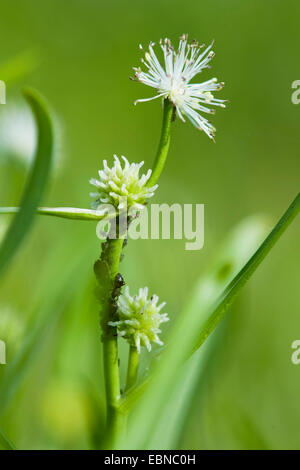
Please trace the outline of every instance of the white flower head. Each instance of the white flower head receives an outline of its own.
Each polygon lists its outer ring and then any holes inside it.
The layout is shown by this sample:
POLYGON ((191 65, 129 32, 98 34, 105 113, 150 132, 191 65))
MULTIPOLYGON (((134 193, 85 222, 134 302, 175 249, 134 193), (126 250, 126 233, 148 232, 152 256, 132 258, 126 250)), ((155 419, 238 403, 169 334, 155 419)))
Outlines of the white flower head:
POLYGON ((103 170, 98 171, 99 179, 91 178, 90 183, 97 188, 97 192, 90 193, 91 197, 98 198, 90 204, 96 209, 103 204, 110 204, 119 210, 124 209, 124 200, 126 197, 127 209, 139 210, 143 209, 148 198, 152 197, 158 185, 150 187, 146 185, 151 175, 152 171, 151 169, 140 177, 139 172, 144 163, 129 163, 127 159, 123 156, 121 157, 124 163, 123 167, 118 157, 114 154, 114 162, 113 167, 109 168, 105 159, 103 162, 103 170))
POLYGON ((200 45, 195 41, 189 44, 187 41, 187 35, 183 35, 180 39, 178 50, 176 52, 169 39, 160 40, 160 46, 163 52, 164 60, 164 68, 160 63, 154 51, 155 43, 150 42, 149 47, 142 62, 147 68, 146 73, 140 68, 134 68, 135 74, 135 80, 157 89, 158 94, 151 98, 138 100, 134 103, 150 100, 161 97, 164 99, 169 99, 175 107, 179 117, 185 122, 184 115, 190 120, 195 127, 204 131, 212 140, 216 130, 208 120, 199 113, 205 113, 214 114, 215 110, 209 107, 210 105, 224 107, 226 101, 214 98, 213 92, 222 89, 224 83, 220 82, 215 78, 213 78, 201 83, 190 83, 191 79, 205 69, 210 67, 209 63, 213 57, 212 44, 207 47, 200 45))
POLYGON ((142 346, 146 347, 149 352, 151 349, 151 343, 163 344, 158 335, 161 333, 160 324, 169 321, 168 313, 160 313, 166 303, 164 302, 158 305, 159 298, 155 294, 148 300, 148 287, 139 289, 139 294, 131 297, 128 286, 126 285, 124 295, 119 296, 118 303, 118 312, 119 320, 107 323, 111 326, 116 326, 118 330, 118 334, 129 342, 129 344, 136 347, 139 354, 142 346))

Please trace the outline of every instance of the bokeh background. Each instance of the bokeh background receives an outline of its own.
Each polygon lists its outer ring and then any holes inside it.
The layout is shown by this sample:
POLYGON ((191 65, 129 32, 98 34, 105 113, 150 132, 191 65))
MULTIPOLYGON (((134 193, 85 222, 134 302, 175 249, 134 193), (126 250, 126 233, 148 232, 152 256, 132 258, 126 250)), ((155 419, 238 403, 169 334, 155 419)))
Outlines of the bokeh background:
MULTIPOLYGON (((206 44, 214 39, 216 56, 205 78, 216 76, 227 84, 219 96, 231 100, 226 110, 218 109, 213 121, 217 129, 216 145, 187 123, 175 122, 169 158, 154 202, 205 203, 205 245, 202 251, 184 251, 184 241, 153 240, 129 242, 122 266, 124 277, 133 290, 146 285, 167 302, 169 316, 174 318, 180 314, 189 297, 193 285, 206 270, 223 240, 238 222, 252 214, 265 214, 272 225, 299 191, 299 136, 300 107, 291 103, 292 82, 300 78, 299 43, 300 3, 296 0, 224 0, 184 2, 178 0, 126 1, 66 0, 0 0, 0 67, 15 58, 29 70, 7 83, 7 104, 0 109, 1 136, 7 122, 16 131, 14 112, 25 120, 11 142, 22 142, 21 147, 0 144, 0 206, 17 205, 28 170, 31 152, 29 115, 20 91, 28 83, 46 95, 56 117, 57 134, 55 167, 43 205, 89 207, 89 178, 95 176, 104 157, 111 161, 113 154, 124 155, 131 161, 144 161, 148 168, 153 160, 161 126, 161 108, 158 101, 132 106, 135 99, 151 96, 152 90, 129 81, 131 67, 140 64, 138 45, 167 36, 175 41, 184 32, 206 44)), ((94 294, 95 283, 91 267, 101 250, 93 222, 78 222, 39 217, 0 286, 0 338, 7 341, 9 363, 38 323, 47 318, 34 367, 25 370, 18 392, 1 418, 2 426, 20 448, 88 448, 96 441, 103 425, 103 389, 98 309, 94 294)), ((186 417, 178 437, 177 448, 199 449, 300 448, 299 405, 300 367, 291 363, 291 342, 300 338, 299 249, 300 222, 296 220, 256 273, 218 328, 218 340, 209 357, 206 369, 187 406, 186 417)), ((1 216, 0 236, 11 219, 1 216)), ((126 347, 122 344, 121 365, 125 363, 126 347)))

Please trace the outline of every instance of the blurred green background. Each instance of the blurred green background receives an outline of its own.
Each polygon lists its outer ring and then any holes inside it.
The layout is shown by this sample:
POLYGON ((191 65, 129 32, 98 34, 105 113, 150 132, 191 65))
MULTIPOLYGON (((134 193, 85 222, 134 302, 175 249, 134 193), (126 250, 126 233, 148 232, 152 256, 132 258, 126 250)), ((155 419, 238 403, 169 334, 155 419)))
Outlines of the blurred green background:
MULTIPOLYGON (((300 78, 299 43, 300 2, 289 0, 224 0, 185 2, 176 0, 124 1, 69 0, 17 1, 0 0, 0 80, 2 64, 23 53, 35 56, 37 65, 24 77, 7 84, 7 105, 0 108, 0 125, 13 107, 25 107, 19 90, 26 84, 34 86, 48 98, 57 119, 56 165, 43 205, 89 207, 89 178, 95 176, 104 157, 111 161, 113 153, 151 165, 158 141, 161 122, 161 109, 157 101, 133 106, 134 99, 151 96, 152 90, 129 81, 131 67, 139 64, 140 52, 137 46, 166 36, 175 41, 184 32, 206 44, 215 38, 215 57, 203 80, 215 75, 227 84, 218 97, 231 100, 226 110, 218 109, 213 121, 217 128, 216 145, 189 124, 175 121, 169 157, 154 202, 205 203, 205 248, 198 252, 184 250, 184 241, 153 240, 129 242, 122 266, 124 277, 133 290, 146 285, 166 302, 171 319, 180 314, 196 281, 203 273, 230 229, 245 217, 258 213, 267 214, 272 225, 299 191, 299 138, 300 107, 291 103, 291 83, 300 78)), ((0 338, 7 341, 9 363, 39 320, 48 319, 34 368, 24 372, 22 385, 1 420, 6 431, 20 448, 87 448, 98 438, 103 422, 103 389, 98 309, 93 292, 95 283, 91 267, 101 250, 93 222, 76 222, 40 217, 0 286, 0 338)), ((177 448, 197 449, 300 448, 299 409, 300 366, 291 364, 291 342, 300 338, 299 249, 300 222, 296 220, 246 287, 218 329, 218 339, 194 394, 178 439, 177 448)), ((0 206, 17 205, 28 170, 28 159, 2 149, 0 156, 0 206)), ((10 217, 0 217, 0 237, 10 217)), ((122 344, 121 368, 126 349, 122 344)))

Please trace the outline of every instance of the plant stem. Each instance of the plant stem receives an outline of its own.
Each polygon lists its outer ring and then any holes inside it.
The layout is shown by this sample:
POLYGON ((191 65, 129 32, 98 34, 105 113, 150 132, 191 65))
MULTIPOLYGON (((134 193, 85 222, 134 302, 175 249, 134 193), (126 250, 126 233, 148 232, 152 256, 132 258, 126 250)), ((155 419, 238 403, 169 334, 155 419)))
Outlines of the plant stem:
POLYGON ((164 101, 163 120, 160 140, 155 160, 153 165, 152 174, 147 184, 148 188, 156 184, 163 170, 168 153, 170 143, 171 127, 172 120, 174 108, 171 102, 167 98, 164 101))
POLYGON ((132 346, 130 346, 128 362, 127 379, 125 391, 126 391, 136 384, 139 365, 139 354, 136 347, 132 346))
POLYGON ((106 448, 112 449, 115 448, 115 444, 126 431, 126 414, 121 411, 119 407, 120 395, 120 385, 118 359, 118 352, 117 339, 114 337, 104 339, 103 343, 104 373, 105 378, 106 400, 107 423, 106 424, 107 431, 106 440, 106 448))
POLYGON ((124 239, 123 237, 116 239, 108 239, 106 248, 102 253, 101 259, 106 262, 109 269, 109 273, 112 289, 112 291, 107 292, 107 297, 104 302, 105 306, 103 313, 105 320, 106 326, 103 330, 103 355, 107 414, 107 441, 106 445, 113 448, 118 437, 124 432, 126 424, 126 419, 124 414, 119 411, 119 403, 121 396, 120 387, 119 368, 117 331, 116 327, 108 326, 108 321, 112 320, 115 312, 114 294, 113 294, 115 278, 119 271, 119 265, 124 239))
MULTIPOLYGON (((63 218, 79 220, 98 220, 114 218, 116 214, 103 214, 101 211, 95 210, 86 209, 70 207, 38 207, 35 212, 40 215, 52 216, 60 218, 63 218)), ((5 214, 15 214, 20 212, 20 207, 0 207, 0 215, 5 214)))
MULTIPOLYGON (((115 320, 116 311, 115 278, 119 271, 119 264, 125 235, 117 239, 108 239, 101 254, 99 271, 107 269, 108 273, 100 283, 104 286, 108 285, 107 293, 101 298, 102 308, 103 352, 106 398, 107 410, 106 448, 113 449, 120 439, 125 431, 128 411, 120 406, 122 402, 121 398, 119 368, 117 328, 108 325, 108 322, 115 320), (110 278, 108 284, 106 284, 106 277, 110 278)), ((170 143, 170 138, 171 126, 174 109, 172 103, 168 100, 164 100, 163 119, 160 141, 154 163, 151 177, 148 183, 149 187, 155 185, 164 167, 168 152, 170 143)), ((139 355, 135 347, 130 347, 127 378, 126 390, 131 388, 136 384, 139 362, 139 355)))

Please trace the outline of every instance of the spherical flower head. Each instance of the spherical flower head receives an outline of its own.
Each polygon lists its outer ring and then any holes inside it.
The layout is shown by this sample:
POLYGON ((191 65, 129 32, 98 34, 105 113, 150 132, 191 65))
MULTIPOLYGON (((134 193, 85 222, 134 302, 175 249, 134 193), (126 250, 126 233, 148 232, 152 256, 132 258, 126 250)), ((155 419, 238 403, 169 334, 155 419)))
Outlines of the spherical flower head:
POLYGON ((119 335, 127 340, 131 346, 135 346, 140 354, 142 345, 146 347, 148 351, 151 351, 151 343, 163 344, 158 335, 161 333, 160 324, 169 321, 168 313, 160 313, 166 303, 164 302, 158 305, 159 298, 155 294, 148 300, 148 287, 139 289, 139 294, 131 297, 128 286, 126 286, 124 295, 121 295, 118 300, 118 311, 119 321, 109 322, 109 326, 116 326, 118 330, 119 335))
POLYGON ((148 170, 148 172, 140 177, 139 172, 145 162, 129 164, 128 160, 123 156, 121 157, 124 163, 123 168, 118 157, 114 154, 114 162, 113 167, 109 168, 105 159, 103 162, 104 168, 98 172, 99 179, 91 178, 90 183, 97 188, 97 192, 90 193, 91 197, 98 198, 92 202, 92 207, 96 209, 103 204, 112 204, 116 209, 120 210, 124 209, 125 205, 124 200, 127 205, 127 210, 131 209, 136 211, 143 209, 148 198, 152 197, 158 185, 148 187, 146 184, 151 176, 152 170, 148 170))
POLYGON ((187 35, 183 35, 180 39, 178 50, 175 50, 169 39, 160 40, 160 46, 163 52, 164 60, 164 66, 161 65, 154 51, 155 43, 150 42, 149 47, 142 62, 147 68, 146 73, 140 68, 134 68, 135 74, 135 80, 157 89, 158 94, 152 98, 137 100, 135 103, 143 101, 148 101, 160 97, 171 100, 180 118, 185 121, 184 115, 190 120, 195 127, 204 131, 212 140, 216 130, 208 120, 199 113, 213 114, 215 111, 208 106, 216 106, 225 107, 225 100, 215 99, 212 92, 222 89, 224 83, 219 83, 217 79, 213 78, 201 83, 190 83, 191 79, 208 67, 210 62, 214 55, 212 48, 212 44, 206 48, 194 41, 188 45, 187 35))

